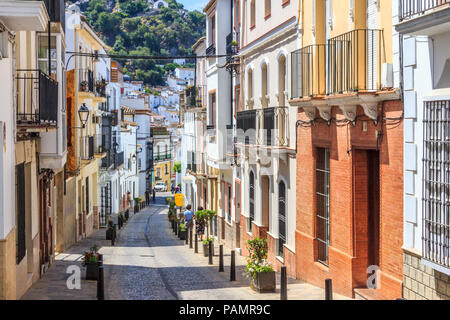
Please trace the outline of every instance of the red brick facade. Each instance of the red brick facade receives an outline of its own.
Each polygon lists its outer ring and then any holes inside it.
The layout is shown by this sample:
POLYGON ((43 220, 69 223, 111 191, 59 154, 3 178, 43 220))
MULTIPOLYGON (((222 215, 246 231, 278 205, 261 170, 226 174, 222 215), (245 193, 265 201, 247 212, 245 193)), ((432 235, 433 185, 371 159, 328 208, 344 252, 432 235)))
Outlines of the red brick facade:
MULTIPOLYGON (((379 104, 379 118, 385 117, 387 120, 375 126, 373 121, 365 116, 362 108, 358 106, 358 116, 355 128, 350 124, 320 121, 311 126, 299 126, 297 130, 298 140, 297 165, 296 270, 297 278, 322 287, 326 278, 333 279, 333 290, 338 293, 352 297, 354 288, 367 288, 367 266, 376 261, 380 268, 380 295, 389 299, 402 297, 402 272, 403 170, 403 122, 396 119, 402 116, 402 101, 388 101, 379 104), (316 237, 316 148, 328 148, 330 152, 330 241, 328 266, 317 262, 318 248, 316 237), (378 179, 379 192, 371 193, 375 184, 367 179, 378 179), (379 212, 376 222, 369 212, 379 212), (374 168, 370 166, 373 158, 378 158, 374 168), (379 201, 374 200, 373 194, 379 194, 379 201), (378 249, 374 249, 374 243, 378 243, 378 249)), ((332 117, 341 120, 345 119, 339 107, 332 107, 332 117)), ((310 121, 300 107, 297 119, 305 121, 310 121)))

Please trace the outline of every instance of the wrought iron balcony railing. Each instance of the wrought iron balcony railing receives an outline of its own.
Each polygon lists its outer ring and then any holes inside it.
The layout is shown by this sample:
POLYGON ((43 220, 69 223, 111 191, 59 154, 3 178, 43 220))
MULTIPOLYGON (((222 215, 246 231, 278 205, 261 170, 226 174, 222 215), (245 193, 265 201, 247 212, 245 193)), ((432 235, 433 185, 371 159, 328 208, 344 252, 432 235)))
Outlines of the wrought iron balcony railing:
POLYGON ((124 163, 124 152, 122 151, 123 152, 115 153, 114 158, 114 168, 116 169, 123 165, 124 163))
POLYGON ((80 156, 82 160, 90 160, 94 158, 94 136, 85 136, 80 138, 80 156))
POLYGON ((400 0, 400 10, 399 15, 400 21, 412 19, 420 17, 420 16, 431 12, 436 9, 440 9, 445 6, 450 7, 450 0, 400 0))
POLYGON ((172 159, 172 155, 169 153, 155 153, 154 156, 154 160, 157 161, 161 161, 170 160, 172 159))
POLYGON ((239 143, 250 144, 255 144, 256 140, 256 120, 258 110, 252 110, 242 111, 237 113, 237 122, 236 120, 237 130, 236 134, 237 136, 237 140, 239 143))
POLYGON ((108 145, 107 137, 108 138, 106 134, 98 134, 94 136, 94 153, 97 154, 102 154, 107 152, 111 149, 110 148, 108 145))
MULTIPOLYGON (((186 89, 186 94, 184 102, 187 108, 192 107, 190 108, 197 107, 201 107, 206 106, 207 98, 207 90, 205 85, 200 85, 202 86, 192 87, 186 89)), ((181 100, 181 95, 180 98, 180 104, 184 104, 181 100)))
POLYGON ((263 122, 260 128, 260 133, 259 137, 262 138, 258 143, 267 146, 275 146, 279 147, 288 145, 288 116, 289 108, 282 106, 284 107, 278 107, 264 108, 262 111, 262 118, 263 122))
POLYGON ((381 77, 383 65, 386 61, 383 30, 357 29, 328 40, 327 44, 311 45, 291 53, 292 63, 292 98, 321 97, 328 95, 357 92, 375 92, 383 88, 381 77))
POLYGON ((65 30, 65 0, 43 0, 46 6, 49 17, 51 22, 57 22, 61 23, 62 29, 65 30))
POLYGON ((88 69, 80 69, 79 72, 79 90, 83 92, 89 92, 94 93, 94 74, 92 70, 88 69))
POLYGON ((22 70, 17 70, 16 78, 17 84, 16 108, 17 124, 19 126, 57 126, 58 104, 58 82, 52 79, 40 70, 22 70))
POLYGON ((326 96, 326 67, 327 45, 323 44, 324 45, 311 45, 295 51, 291 53, 292 67, 292 90, 291 94, 292 98, 299 98, 317 96, 326 96))
POLYGON ((328 40, 327 61, 327 94, 337 94, 353 92, 375 92, 382 89, 381 76, 382 67, 386 59, 385 54, 383 30, 361 29, 357 29, 328 40))
POLYGON ((237 142, 249 145, 256 145, 274 147, 284 147, 289 145, 289 108, 284 106, 277 107, 274 107, 245 111, 237 113, 237 142))
POLYGON ((216 47, 214 43, 213 44, 209 46, 206 50, 206 56, 212 56, 216 55, 216 47))
POLYGON ((187 170, 191 171, 195 173, 196 173, 197 169, 196 159, 195 152, 189 151, 187 153, 187 170))

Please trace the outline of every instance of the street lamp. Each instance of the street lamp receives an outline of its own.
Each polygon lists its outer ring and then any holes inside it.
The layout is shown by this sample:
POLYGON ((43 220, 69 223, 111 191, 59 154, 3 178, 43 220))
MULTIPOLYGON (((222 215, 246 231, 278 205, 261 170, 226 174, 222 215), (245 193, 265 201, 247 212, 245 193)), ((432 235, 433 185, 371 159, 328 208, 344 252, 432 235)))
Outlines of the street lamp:
POLYGON ((82 128, 85 128, 86 126, 86 124, 89 118, 89 114, 90 112, 88 108, 84 102, 80 107, 78 111, 79 118, 81 122, 82 126, 82 128))

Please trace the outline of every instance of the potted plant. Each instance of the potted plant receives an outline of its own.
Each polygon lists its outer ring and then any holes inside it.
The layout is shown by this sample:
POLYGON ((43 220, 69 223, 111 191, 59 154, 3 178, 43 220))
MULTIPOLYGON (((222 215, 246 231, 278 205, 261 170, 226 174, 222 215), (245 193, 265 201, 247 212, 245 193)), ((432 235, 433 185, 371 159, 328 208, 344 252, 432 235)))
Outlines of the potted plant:
POLYGON ((212 237, 208 237, 208 238, 202 241, 203 247, 203 251, 204 257, 208 257, 209 255, 209 243, 211 240, 212 248, 212 254, 214 257, 214 238, 212 237))
POLYGON ((178 236, 180 240, 186 240, 187 238, 187 232, 185 224, 180 224, 179 227, 178 232, 178 236))
POLYGON ((237 53, 238 49, 238 45, 237 41, 232 41, 231 43, 232 53, 235 54, 237 53))
POLYGON ((102 80, 97 81, 95 85, 96 88, 96 92, 101 96, 105 96, 106 82, 104 79, 100 79, 102 80))
POLYGON ((106 240, 112 240, 115 235, 114 232, 115 234, 114 222, 112 220, 108 220, 108 226, 106 232, 106 240))
POLYGON ((82 266, 87 268, 86 269, 86 280, 97 280, 98 278, 98 262, 99 258, 98 253, 98 246, 94 244, 95 245, 91 247, 89 251, 85 251, 83 255, 82 262, 82 266))
POLYGON ((119 228, 120 230, 123 226, 125 218, 123 214, 124 213, 119 213, 118 218, 118 222, 119 228))
POLYGON ((80 84, 80 89, 82 92, 86 92, 88 89, 88 82, 86 81, 82 81, 80 84))
POLYGON ((249 254, 249 258, 247 261, 246 271, 251 278, 251 288, 257 292, 262 293, 275 292, 276 284, 275 273, 271 264, 267 261, 268 249, 267 239, 254 238, 256 239, 247 241, 247 247, 249 254))
POLYGON ((134 210, 135 214, 137 212, 139 212, 139 207, 140 207, 139 205, 142 201, 142 199, 138 198, 134 198, 135 204, 134 210))

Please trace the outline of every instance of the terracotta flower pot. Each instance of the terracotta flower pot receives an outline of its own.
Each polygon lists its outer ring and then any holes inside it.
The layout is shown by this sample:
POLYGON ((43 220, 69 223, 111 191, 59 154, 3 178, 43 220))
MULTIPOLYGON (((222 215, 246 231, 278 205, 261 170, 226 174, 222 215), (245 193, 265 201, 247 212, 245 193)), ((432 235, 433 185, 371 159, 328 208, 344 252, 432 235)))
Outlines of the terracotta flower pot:
POLYGON ((275 272, 273 271, 274 272, 261 273, 257 273, 256 278, 252 278, 251 283, 251 288, 256 291, 260 293, 268 293, 275 292, 276 288, 276 283, 275 272))

